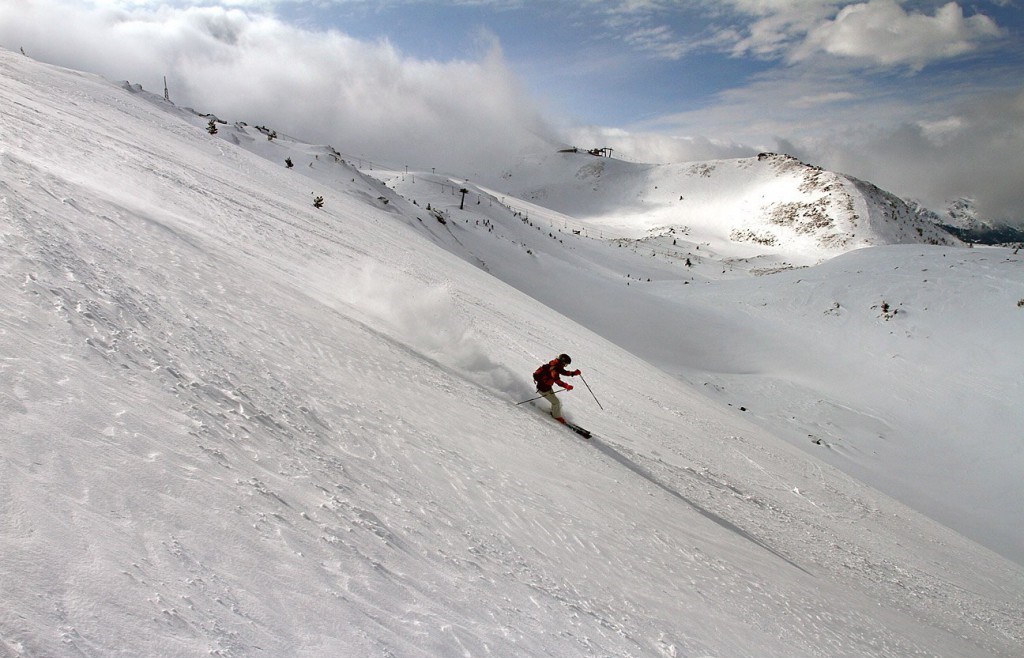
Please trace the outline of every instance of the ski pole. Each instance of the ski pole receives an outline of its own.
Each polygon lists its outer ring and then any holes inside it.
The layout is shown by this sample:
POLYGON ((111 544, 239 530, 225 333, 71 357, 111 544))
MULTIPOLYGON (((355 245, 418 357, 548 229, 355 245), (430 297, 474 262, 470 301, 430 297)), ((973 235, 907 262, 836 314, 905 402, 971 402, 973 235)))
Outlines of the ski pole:
MULTIPOLYGON (((521 402, 516 403, 516 406, 539 399, 543 397, 545 397, 546 393, 545 394, 537 396, 521 402)), ((564 391, 556 391, 552 390, 551 393, 556 394, 564 391)))
POLYGON ((599 401, 596 397, 588 383, 586 382, 581 373, 580 378, 584 383, 590 392, 601 409, 603 411, 603 407, 599 401))

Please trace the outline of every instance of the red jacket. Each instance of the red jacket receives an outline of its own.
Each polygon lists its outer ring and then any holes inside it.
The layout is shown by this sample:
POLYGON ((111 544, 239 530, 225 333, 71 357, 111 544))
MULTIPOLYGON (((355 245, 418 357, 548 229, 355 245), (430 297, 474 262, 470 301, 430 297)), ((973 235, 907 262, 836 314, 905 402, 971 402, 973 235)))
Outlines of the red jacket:
POLYGON ((560 360, 556 358, 553 360, 537 369, 534 374, 534 379, 537 385, 537 390, 541 392, 551 391, 555 382, 564 388, 568 387, 560 378, 561 375, 570 376, 575 376, 579 371, 566 371, 560 360))

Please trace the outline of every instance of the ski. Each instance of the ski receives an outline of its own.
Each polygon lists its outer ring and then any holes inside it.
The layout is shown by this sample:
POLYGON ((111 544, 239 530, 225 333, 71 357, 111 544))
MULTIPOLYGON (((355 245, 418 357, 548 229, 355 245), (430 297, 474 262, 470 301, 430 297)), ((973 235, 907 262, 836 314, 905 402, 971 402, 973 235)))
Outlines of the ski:
MULTIPOLYGON (((592 433, 588 430, 571 422, 565 421, 563 425, 574 432, 587 439, 592 438, 592 433)), ((540 411, 533 403, 532 399, 515 404, 519 405, 526 403, 540 411)), ((547 416, 546 412, 544 415, 547 416)))
POLYGON ((587 439, 591 438, 592 435, 590 431, 584 428, 579 426, 572 423, 566 422, 565 425, 567 427, 578 434, 587 439))

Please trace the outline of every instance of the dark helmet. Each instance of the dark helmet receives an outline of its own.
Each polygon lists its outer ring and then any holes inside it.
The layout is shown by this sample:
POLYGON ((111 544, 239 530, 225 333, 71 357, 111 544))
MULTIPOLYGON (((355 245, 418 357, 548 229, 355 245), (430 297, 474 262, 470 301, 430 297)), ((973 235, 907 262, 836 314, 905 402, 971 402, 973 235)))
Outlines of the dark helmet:
POLYGON ((572 360, 571 359, 568 355, 563 353, 558 356, 558 360, 562 362, 563 364, 568 365, 570 364, 572 360))

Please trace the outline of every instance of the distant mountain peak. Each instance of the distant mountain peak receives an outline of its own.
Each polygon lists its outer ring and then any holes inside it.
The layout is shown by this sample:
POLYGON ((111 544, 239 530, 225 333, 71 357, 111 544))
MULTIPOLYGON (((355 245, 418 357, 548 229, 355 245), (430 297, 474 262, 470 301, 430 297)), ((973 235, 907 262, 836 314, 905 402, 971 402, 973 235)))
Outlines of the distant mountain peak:
POLYGON ((807 265, 863 246, 905 243, 958 244, 958 240, 933 222, 925 221, 904 201, 870 183, 802 162, 789 154, 766 153, 747 158, 656 165, 632 163, 582 152, 562 152, 526 158, 515 168, 506 172, 497 186, 509 194, 604 228, 609 233, 620 232, 619 237, 635 237, 657 227, 684 226, 723 253, 736 252, 740 255, 770 254, 807 265))

